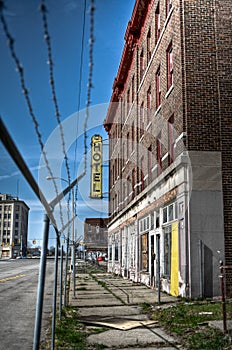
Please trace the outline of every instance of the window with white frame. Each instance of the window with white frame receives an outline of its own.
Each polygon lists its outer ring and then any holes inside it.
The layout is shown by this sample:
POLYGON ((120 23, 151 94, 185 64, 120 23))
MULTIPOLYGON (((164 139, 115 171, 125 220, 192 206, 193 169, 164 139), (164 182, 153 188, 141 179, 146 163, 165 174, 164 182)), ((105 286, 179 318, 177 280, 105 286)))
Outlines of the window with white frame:
POLYGON ((164 276, 169 277, 170 277, 171 271, 171 256, 172 232, 172 227, 173 226, 169 225, 164 228, 164 276))
POLYGON ((148 233, 145 233, 141 235, 141 253, 142 251, 141 258, 141 266, 142 270, 148 271, 148 233))
POLYGON ((172 203, 167 206, 163 208, 163 224, 165 224, 174 220, 177 218, 177 207, 176 203, 172 203))
POLYGON ((140 233, 142 233, 150 230, 151 228, 151 216, 149 215, 139 220, 139 229, 140 233))

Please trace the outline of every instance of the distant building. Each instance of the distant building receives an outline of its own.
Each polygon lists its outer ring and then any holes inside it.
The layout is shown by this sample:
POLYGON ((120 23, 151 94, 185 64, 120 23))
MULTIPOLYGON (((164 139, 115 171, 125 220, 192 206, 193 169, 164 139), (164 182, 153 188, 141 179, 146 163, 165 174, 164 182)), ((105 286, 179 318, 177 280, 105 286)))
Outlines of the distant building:
MULTIPOLYGON (((113 91, 104 125, 109 135, 110 168, 109 178, 110 208, 108 229, 109 239, 109 272, 120 274, 132 280, 156 287, 160 277, 163 290, 175 296, 179 295, 189 297, 209 297, 220 294, 219 269, 219 259, 224 260, 227 265, 232 265, 232 163, 231 159, 232 139, 231 114, 232 107, 231 44, 232 31, 230 10, 231 4, 230 0, 212 1, 164 0, 137 0, 125 34, 125 44, 116 78, 113 84, 113 91)), ((227 273, 227 293, 232 295, 232 274, 227 273)))
POLYGON ((85 219, 84 228, 84 241, 85 249, 88 251, 96 251, 107 252, 108 250, 108 231, 107 226, 108 222, 108 218, 87 218, 85 219))
POLYGON ((11 258, 19 256, 21 254, 26 256, 27 248, 28 226, 28 213, 30 209, 25 202, 20 200, 16 197, 12 197, 11 195, 7 194, 0 194, 0 258, 11 258))

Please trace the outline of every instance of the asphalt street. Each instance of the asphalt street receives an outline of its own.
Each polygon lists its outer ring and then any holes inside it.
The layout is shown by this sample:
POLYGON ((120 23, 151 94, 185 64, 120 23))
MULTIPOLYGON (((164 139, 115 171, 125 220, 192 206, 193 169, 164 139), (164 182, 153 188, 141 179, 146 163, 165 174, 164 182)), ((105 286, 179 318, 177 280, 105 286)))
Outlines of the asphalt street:
MULTIPOLYGON (((1 308, 0 317, 0 350, 13 350, 18 349, 31 350, 33 347, 34 323, 35 317, 37 289, 40 259, 20 259, 18 260, 0 260, 0 304, 1 308)), ((45 336, 45 331, 48 321, 47 321, 52 309, 53 279, 53 272, 54 260, 47 260, 47 266, 44 301, 43 315, 41 339, 45 336)))

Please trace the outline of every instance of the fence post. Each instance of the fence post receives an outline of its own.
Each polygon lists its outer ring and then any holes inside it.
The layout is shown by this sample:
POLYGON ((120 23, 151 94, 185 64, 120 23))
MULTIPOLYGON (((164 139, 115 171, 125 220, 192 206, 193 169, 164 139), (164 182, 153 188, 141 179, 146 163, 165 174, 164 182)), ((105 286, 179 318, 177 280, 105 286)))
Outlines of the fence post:
POLYGON ((67 282, 68 266, 68 260, 69 256, 68 258, 69 252, 69 236, 67 239, 66 247, 67 245, 66 250, 66 254, 65 265, 65 269, 64 286, 64 305, 66 308, 67 304, 67 282))
POLYGON ((61 320, 62 312, 62 297, 63 281, 63 244, 61 247, 60 267, 60 292, 59 309, 59 320, 61 320))
POLYGON ((223 329, 225 335, 227 332, 227 328, 226 311, 225 297, 224 280, 224 270, 223 261, 220 261, 220 281, 221 285, 222 303, 222 307, 223 325, 223 329))
POLYGON ((46 267, 46 258, 48 241, 49 229, 49 225, 50 221, 47 214, 45 214, 44 217, 44 231, 43 235, 42 252, 40 260, 40 269, 38 287, 37 296, 36 313, 35 322, 34 333, 34 337, 33 350, 37 350, 39 349, 40 337, 41 329, 42 315, 43 305, 44 287, 45 283, 46 267))
POLYGON ((57 284, 58 266, 58 256, 59 238, 57 235, 56 240, 55 254, 54 273, 54 283, 53 296, 53 300, 52 319, 52 333, 51 346, 51 350, 54 350, 55 346, 55 332, 56 316, 56 312, 57 294, 57 284))

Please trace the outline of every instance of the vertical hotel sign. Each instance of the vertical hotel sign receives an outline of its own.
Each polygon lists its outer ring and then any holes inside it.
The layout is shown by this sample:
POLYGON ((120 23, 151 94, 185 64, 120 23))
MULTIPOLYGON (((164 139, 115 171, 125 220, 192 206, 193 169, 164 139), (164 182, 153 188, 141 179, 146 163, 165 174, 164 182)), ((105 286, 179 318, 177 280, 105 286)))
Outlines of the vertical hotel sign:
POLYGON ((91 141, 91 190, 90 197, 93 198, 102 198, 102 137, 99 135, 93 135, 91 141))

